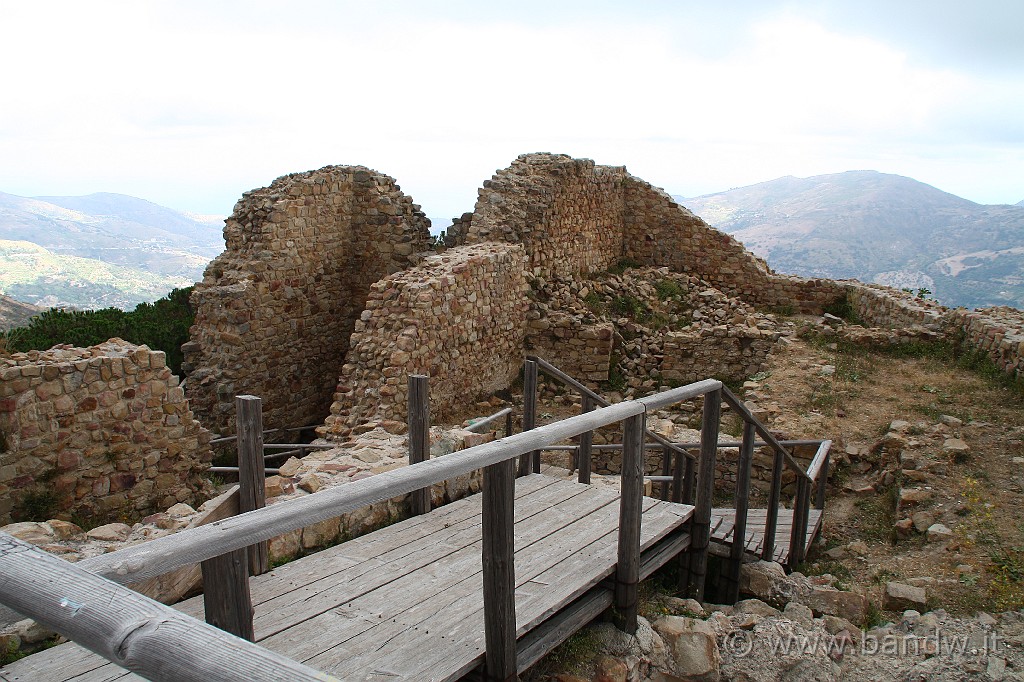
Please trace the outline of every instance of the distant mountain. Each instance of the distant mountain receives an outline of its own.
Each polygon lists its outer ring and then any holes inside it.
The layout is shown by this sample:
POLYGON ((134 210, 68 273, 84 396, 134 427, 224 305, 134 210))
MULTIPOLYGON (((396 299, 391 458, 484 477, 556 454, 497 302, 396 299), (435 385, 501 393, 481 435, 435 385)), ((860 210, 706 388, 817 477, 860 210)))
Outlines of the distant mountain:
POLYGON ((790 176, 755 185, 694 198, 675 198, 715 227, 734 235, 779 272, 815 277, 852 278, 910 289, 928 288, 942 304, 967 306, 1006 305, 1024 308, 1024 207, 1007 205, 980 205, 909 178, 872 171, 854 171, 801 179, 790 176))
POLYGON ((0 295, 0 332, 17 327, 25 326, 32 317, 42 312, 44 308, 39 307, 21 302, 6 296, 0 295))
POLYGON ((0 292, 39 305, 68 305, 79 308, 116 307, 130 308, 140 302, 155 300, 175 287, 187 286, 201 279, 206 264, 223 250, 222 219, 199 218, 130 196, 102 193, 79 197, 21 197, 0 192, 0 249, 7 257, 0 265, 0 292))

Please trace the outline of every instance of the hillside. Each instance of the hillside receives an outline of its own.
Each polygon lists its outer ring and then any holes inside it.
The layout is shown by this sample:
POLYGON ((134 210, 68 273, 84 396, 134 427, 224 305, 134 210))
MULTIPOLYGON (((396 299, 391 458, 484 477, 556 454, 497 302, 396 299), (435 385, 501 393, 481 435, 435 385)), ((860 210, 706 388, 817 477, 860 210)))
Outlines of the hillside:
POLYGON ((9 329, 26 325, 30 318, 42 312, 44 308, 21 302, 6 296, 0 295, 0 331, 5 331, 9 329))
POLYGON ((973 307, 1004 304, 1024 308, 1024 207, 1005 205, 979 205, 909 178, 870 171, 854 171, 802 179, 791 176, 701 197, 676 199, 714 226, 732 234, 779 272, 835 278, 852 278, 899 287, 930 289, 943 304, 973 307))
POLYGON ((0 192, 0 249, 8 257, 0 271, 0 291, 23 301, 46 306, 67 305, 82 308, 113 306, 128 308, 142 301, 151 301, 176 287, 188 286, 201 278, 205 265, 223 249, 220 220, 197 218, 137 198, 116 194, 102 193, 79 197, 48 197, 26 198, 0 192))

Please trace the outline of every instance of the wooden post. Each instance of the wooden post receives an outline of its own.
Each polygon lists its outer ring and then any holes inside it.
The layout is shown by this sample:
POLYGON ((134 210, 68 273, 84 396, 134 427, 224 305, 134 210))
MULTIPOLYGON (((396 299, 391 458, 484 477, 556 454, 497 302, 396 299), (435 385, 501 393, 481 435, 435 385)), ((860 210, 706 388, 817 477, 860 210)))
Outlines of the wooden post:
POLYGON ((820 470, 818 474, 818 479, 816 483, 815 509, 819 510, 823 510, 825 506, 825 500, 830 461, 830 454, 826 454, 820 470))
MULTIPOLYGON (((530 360, 526 360, 524 366, 524 393, 523 416, 523 432, 536 428, 537 414, 538 368, 537 362, 530 360)), ((535 453, 527 453, 520 457, 518 475, 524 476, 530 473, 535 455, 537 459, 536 473, 539 473, 539 451, 535 453)))
MULTIPOLYGON (((424 375, 409 375, 407 383, 408 389, 407 408, 409 463, 412 465, 429 460, 430 456, 429 428, 430 424, 429 401, 429 377, 424 375)), ((432 506, 431 492, 433 487, 426 487, 410 493, 410 514, 417 515, 428 513, 432 506)))
POLYGON ((253 618, 253 610, 250 593, 248 569, 248 553, 246 549, 239 549, 200 563, 203 582, 203 596, 206 622, 227 632, 249 641, 254 641, 253 618))
MULTIPOLYGON (((667 477, 672 475, 672 460, 673 450, 667 446, 663 446, 662 451, 662 475, 667 477)), ((664 501, 668 501, 670 497, 670 493, 671 481, 666 480, 661 482, 660 486, 660 498, 664 501)))
POLYGON ((792 531, 790 541, 790 549, 788 566, 792 568, 802 563, 805 557, 805 540, 807 525, 807 521, 810 505, 811 482, 803 475, 797 478, 797 494, 793 509, 792 531))
MULTIPOLYGON (((236 425, 239 478, 239 512, 243 513, 266 507, 265 476, 265 467, 263 453, 263 427, 261 398, 250 395, 236 396, 236 425)), ((249 547, 248 565, 252 575, 259 575, 267 572, 269 567, 268 543, 264 541, 249 547)))
POLYGON ((482 551, 486 678, 487 682, 504 682, 517 679, 514 550, 514 509, 515 459, 510 459, 484 468, 482 510, 482 551))
MULTIPOLYGON (((579 439, 578 458, 578 482, 589 484, 591 481, 592 459, 592 449, 593 431, 588 431, 580 435, 579 439)), ((581 412, 586 413, 595 410, 594 400, 589 396, 585 394, 582 397, 581 412)))
POLYGON ((671 501, 675 503, 682 503, 683 499, 684 466, 689 463, 690 459, 686 456, 682 450, 676 450, 674 454, 672 473, 673 479, 671 483, 671 501))
POLYGON ((767 505, 764 541, 761 558, 767 561, 773 561, 775 554, 775 542, 777 530, 779 509, 781 500, 781 491, 784 462, 784 456, 782 451, 776 448, 774 454, 772 478, 767 505))
POLYGON ((615 623, 618 628, 631 635, 636 633, 638 625, 638 590, 640 555, 640 543, 643 485, 645 412, 624 420, 618 547, 618 557, 616 567, 615 603, 616 609, 615 623))
POLYGON ((700 461, 697 473, 697 483, 696 504, 691 523, 691 546, 689 554, 689 569, 686 573, 687 585, 687 594, 698 601, 704 601, 705 582, 707 567, 708 548, 710 540, 710 528, 715 466, 722 397, 722 390, 718 389, 704 395, 700 456, 700 461))
POLYGON ((692 505, 695 500, 696 474, 695 469, 695 462, 694 458, 686 457, 684 465, 685 466, 681 497, 680 501, 684 504, 692 505))
POLYGON ((729 602, 734 603, 739 600, 741 568, 745 552, 745 536, 749 506, 750 479, 754 445, 756 437, 754 425, 749 422, 744 422, 743 439, 739 454, 737 465, 737 478, 735 494, 735 513, 733 535, 733 543, 730 549, 729 602))

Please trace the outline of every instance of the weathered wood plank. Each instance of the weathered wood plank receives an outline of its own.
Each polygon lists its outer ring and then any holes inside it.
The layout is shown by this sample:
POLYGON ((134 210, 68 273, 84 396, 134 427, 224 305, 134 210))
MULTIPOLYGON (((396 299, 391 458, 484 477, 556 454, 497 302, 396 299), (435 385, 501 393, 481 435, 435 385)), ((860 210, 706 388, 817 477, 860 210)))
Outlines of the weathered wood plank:
POLYGON ((0 599, 11 607, 88 648, 149 679, 205 682, 209 680, 324 680, 326 676, 308 667, 198 621, 114 583, 101 578, 6 534, 0 533, 0 599), (211 649, 219 651, 215 658, 205 655, 211 649), (112 603, 118 603, 118 610, 107 608, 112 603))
POLYGON ((643 434, 645 430, 645 414, 628 418, 624 424, 620 487, 620 510, 618 528, 618 546, 616 568, 616 626, 628 634, 635 635, 638 625, 638 593, 641 521, 643 493, 643 434))
POLYGON ((206 623, 249 641, 254 641, 253 626, 253 610, 249 586, 248 552, 243 548, 201 563, 204 590, 203 594, 206 623))

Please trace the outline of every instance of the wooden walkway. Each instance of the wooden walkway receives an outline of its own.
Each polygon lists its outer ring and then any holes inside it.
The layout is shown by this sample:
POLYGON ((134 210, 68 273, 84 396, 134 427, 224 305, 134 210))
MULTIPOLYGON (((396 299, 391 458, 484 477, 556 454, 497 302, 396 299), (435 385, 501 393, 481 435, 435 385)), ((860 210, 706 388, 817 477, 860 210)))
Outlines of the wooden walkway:
MULTIPOLYGON (((482 664, 484 650, 483 610, 481 598, 481 496, 476 495, 276 568, 251 580, 257 643, 343 680, 454 680, 482 664)), ((520 644, 520 669, 530 664, 530 638, 565 638, 596 615, 587 602, 603 608, 612 602, 601 582, 615 571, 619 499, 616 491, 532 474, 516 481, 515 526, 516 626, 520 644), (575 619, 566 624, 566 613, 575 619)), ((0 670, 1 680, 98 682, 142 679, 71 642, 30 656, 0 670)), ((643 497, 641 578, 690 544, 681 526, 693 515, 691 507, 643 497)), ((202 620, 202 597, 180 603, 176 608, 202 620)))
MULTIPOLYGON (((763 550, 767 513, 767 509, 748 509, 744 551, 752 558, 760 558, 763 550)), ((711 535, 712 546, 717 545, 731 547, 734 541, 734 531, 735 510, 730 508, 714 508, 712 512, 711 535)), ((772 560, 784 565, 789 565, 790 541, 792 531, 793 509, 780 508, 779 512, 772 560)), ((809 516, 805 541, 805 550, 809 549, 821 528, 823 511, 811 508, 809 512, 809 516)))

